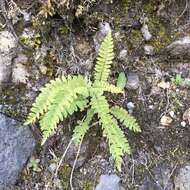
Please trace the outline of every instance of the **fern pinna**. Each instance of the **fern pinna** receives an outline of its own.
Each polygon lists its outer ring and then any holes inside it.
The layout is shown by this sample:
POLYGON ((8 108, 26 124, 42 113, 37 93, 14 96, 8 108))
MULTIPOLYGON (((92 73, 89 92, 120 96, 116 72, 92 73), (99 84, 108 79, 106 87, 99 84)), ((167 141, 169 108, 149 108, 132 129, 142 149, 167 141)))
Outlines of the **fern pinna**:
POLYGON ((89 127, 94 115, 97 115, 99 120, 99 124, 102 128, 103 132, 107 139, 109 146, 110 152, 115 161, 115 165, 119 171, 121 170, 122 160, 122 156, 126 153, 130 154, 130 149, 129 144, 123 132, 118 125, 118 121, 130 130, 137 132, 141 131, 139 126, 134 118, 124 109, 117 106, 110 107, 108 102, 103 92, 117 93, 123 93, 122 89, 112 84, 108 84, 108 78, 111 71, 111 65, 114 57, 113 48, 113 41, 111 33, 108 33, 100 47, 94 74, 94 82, 92 82, 80 75, 76 76, 63 76, 54 80, 52 80, 41 89, 41 92, 33 104, 25 124, 33 123, 37 120, 40 120, 40 126, 43 135, 42 144, 44 144, 53 131, 55 131, 58 124, 70 115, 79 110, 82 111, 88 109, 86 116, 83 120, 78 122, 78 125, 74 128, 73 138, 76 144, 80 144, 89 127))

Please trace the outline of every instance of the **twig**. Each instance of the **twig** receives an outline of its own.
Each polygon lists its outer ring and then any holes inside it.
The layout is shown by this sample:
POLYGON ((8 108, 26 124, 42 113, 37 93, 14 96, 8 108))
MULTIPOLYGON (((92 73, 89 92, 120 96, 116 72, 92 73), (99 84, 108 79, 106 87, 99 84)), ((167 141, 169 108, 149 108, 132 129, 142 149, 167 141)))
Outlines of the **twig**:
POLYGON ((132 159, 132 181, 131 183, 133 186, 134 182, 135 168, 134 159, 132 159))
POLYGON ((184 9, 181 14, 177 17, 175 22, 177 25, 177 23, 182 16, 184 15, 187 10, 189 5, 188 0, 186 0, 186 4, 184 9))
POLYGON ((176 164, 172 170, 167 180, 166 185, 165 185, 163 190, 166 190, 168 183, 176 168, 178 164, 176 162, 176 164))
POLYGON ((169 91, 169 89, 166 89, 166 93, 167 103, 165 107, 165 111, 160 115, 160 118, 164 115, 168 113, 168 111, 170 104, 169 91))
POLYGON ((78 159, 78 157, 80 153, 82 143, 83 139, 84 138, 82 138, 79 145, 76 157, 75 158, 73 166, 71 171, 70 180, 70 186, 71 190, 74 190, 73 185, 72 183, 74 170, 78 159))
POLYGON ((72 138, 66 148, 66 149, 63 154, 57 166, 54 176, 56 179, 58 172, 58 171, 64 159, 66 154, 74 139, 75 138, 72 138))

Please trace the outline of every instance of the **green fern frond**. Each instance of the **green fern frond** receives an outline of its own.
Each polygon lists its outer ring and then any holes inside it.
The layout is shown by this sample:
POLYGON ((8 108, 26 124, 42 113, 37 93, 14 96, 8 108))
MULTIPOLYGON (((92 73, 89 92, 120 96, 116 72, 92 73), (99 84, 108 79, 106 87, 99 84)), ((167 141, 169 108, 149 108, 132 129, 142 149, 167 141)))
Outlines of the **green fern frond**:
POLYGON ((94 113, 95 112, 91 109, 89 110, 88 110, 86 118, 82 121, 79 122, 79 125, 76 126, 74 130, 73 137, 75 143, 78 144, 80 143, 86 133, 89 128, 89 125, 93 117, 94 113))
POLYGON ((42 100, 48 99, 48 100, 44 106, 43 112, 38 110, 41 110, 40 103, 38 97, 36 102, 32 108, 32 111, 30 115, 29 114, 29 119, 26 123, 31 121, 31 115, 33 116, 32 118, 39 117, 40 117, 40 114, 44 115, 40 122, 40 126, 43 134, 43 138, 42 143, 42 145, 51 134, 54 130, 59 122, 61 121, 69 115, 70 115, 75 111, 77 111, 78 106, 81 110, 86 104, 85 99, 89 95, 88 90, 88 85, 86 80, 81 76, 73 76, 75 77, 68 76, 67 78, 63 78, 52 87, 54 88, 45 88, 39 96, 42 100), (50 98, 48 95, 47 90, 49 90, 50 98), (78 99, 79 95, 83 97, 83 98, 78 99), (56 93, 54 91, 55 89, 56 93))
POLYGON ((113 47, 113 41, 112 37, 111 32, 109 32, 102 43, 99 50, 97 61, 95 68, 95 81, 97 81, 106 82, 110 73, 110 70, 113 58, 114 58, 113 47))
POLYGON ((42 114, 47 111, 48 106, 49 106, 57 95, 57 92, 58 94, 61 88, 62 90, 62 85, 67 83, 65 82, 67 82, 65 77, 61 77, 63 78, 58 78, 55 80, 51 80, 47 85, 46 83, 45 87, 41 88, 41 92, 33 104, 29 114, 25 123, 25 125, 32 123, 33 123, 38 119, 39 119, 42 114))
POLYGON ((119 171, 121 171, 122 157, 125 153, 130 153, 130 149, 129 144, 124 134, 120 128, 118 127, 117 122, 109 112, 109 105, 107 101, 104 96, 99 96, 101 97, 93 97, 91 101, 92 108, 96 111, 94 112, 97 113, 100 121, 101 127, 102 125, 104 135, 105 135, 108 140, 109 145, 110 149, 110 152, 115 161, 116 166, 119 171))
POLYGON ((107 83, 109 82, 104 82, 96 81, 91 89, 95 91, 95 92, 92 92, 95 93, 97 91, 99 90, 101 92, 109 92, 118 94, 119 93, 124 93, 124 92, 121 88, 116 86, 112 84, 107 83))
POLYGON ((40 123, 40 127, 42 131, 43 136, 41 144, 43 145, 46 141, 49 138, 56 128, 58 123, 64 120, 68 115, 72 115, 74 112, 78 111, 78 107, 82 112, 86 106, 88 102, 87 100, 81 100, 73 99, 73 101, 71 102, 64 100, 63 102, 62 94, 60 94, 59 97, 58 96, 56 100, 51 106, 50 111, 47 112, 41 120, 40 123))
POLYGON ((111 108, 111 113, 125 126, 132 131, 137 132, 141 132, 140 126, 138 124, 136 120, 133 116, 129 115, 129 113, 124 109, 120 107, 116 106, 115 106, 111 108))

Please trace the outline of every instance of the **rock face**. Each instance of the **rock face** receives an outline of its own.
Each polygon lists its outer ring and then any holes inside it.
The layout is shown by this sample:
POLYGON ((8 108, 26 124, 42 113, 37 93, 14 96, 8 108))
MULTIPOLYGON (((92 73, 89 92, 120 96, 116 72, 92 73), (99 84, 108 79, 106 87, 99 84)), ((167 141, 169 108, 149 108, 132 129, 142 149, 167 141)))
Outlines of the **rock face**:
POLYGON ((0 31, 0 52, 5 54, 11 52, 9 51, 17 46, 17 43, 14 37, 10 32, 6 31, 2 31, 1 33, 0 31))
POLYGON ((190 188, 190 165, 188 165, 180 169, 178 176, 175 178, 174 182, 175 186, 175 190, 189 190, 190 188))
POLYGON ((102 175, 100 178, 100 182, 97 186, 95 190, 121 190, 121 187, 119 183, 120 182, 120 178, 116 175, 102 175))
POLYGON ((183 57, 189 58, 190 54, 190 37, 188 36, 185 37, 180 39, 176 41, 175 41, 168 46, 166 47, 166 51, 171 57, 176 58, 181 57, 185 58, 183 57))
POLYGON ((8 189, 8 187, 15 184, 17 179, 18 179, 19 175, 23 168, 33 151, 35 146, 35 141, 29 128, 25 126, 22 126, 20 122, 14 120, 2 114, 0 114, 0 189, 8 189))
POLYGON ((2 31, 1 33, 0 31, 0 85, 9 82, 11 79, 11 68, 12 60, 14 56, 14 52, 17 45, 17 43, 14 37, 10 32, 6 31, 2 31))

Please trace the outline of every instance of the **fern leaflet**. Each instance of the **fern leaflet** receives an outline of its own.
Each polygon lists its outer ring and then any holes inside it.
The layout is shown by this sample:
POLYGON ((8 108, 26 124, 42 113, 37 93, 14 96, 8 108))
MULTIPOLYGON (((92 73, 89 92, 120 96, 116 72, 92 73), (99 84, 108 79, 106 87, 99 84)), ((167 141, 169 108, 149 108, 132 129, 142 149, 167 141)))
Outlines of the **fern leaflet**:
POLYGON ((96 81, 93 86, 93 88, 90 88, 95 92, 99 90, 101 92, 109 92, 118 94, 119 93, 123 93, 123 90, 119 87, 116 86, 112 84, 107 83, 109 82, 104 82, 96 81))
POLYGON ((111 113, 125 126, 132 131, 137 132, 141 132, 141 130, 136 120, 133 116, 129 115, 129 113, 124 109, 120 107, 116 106, 111 108, 111 113))

